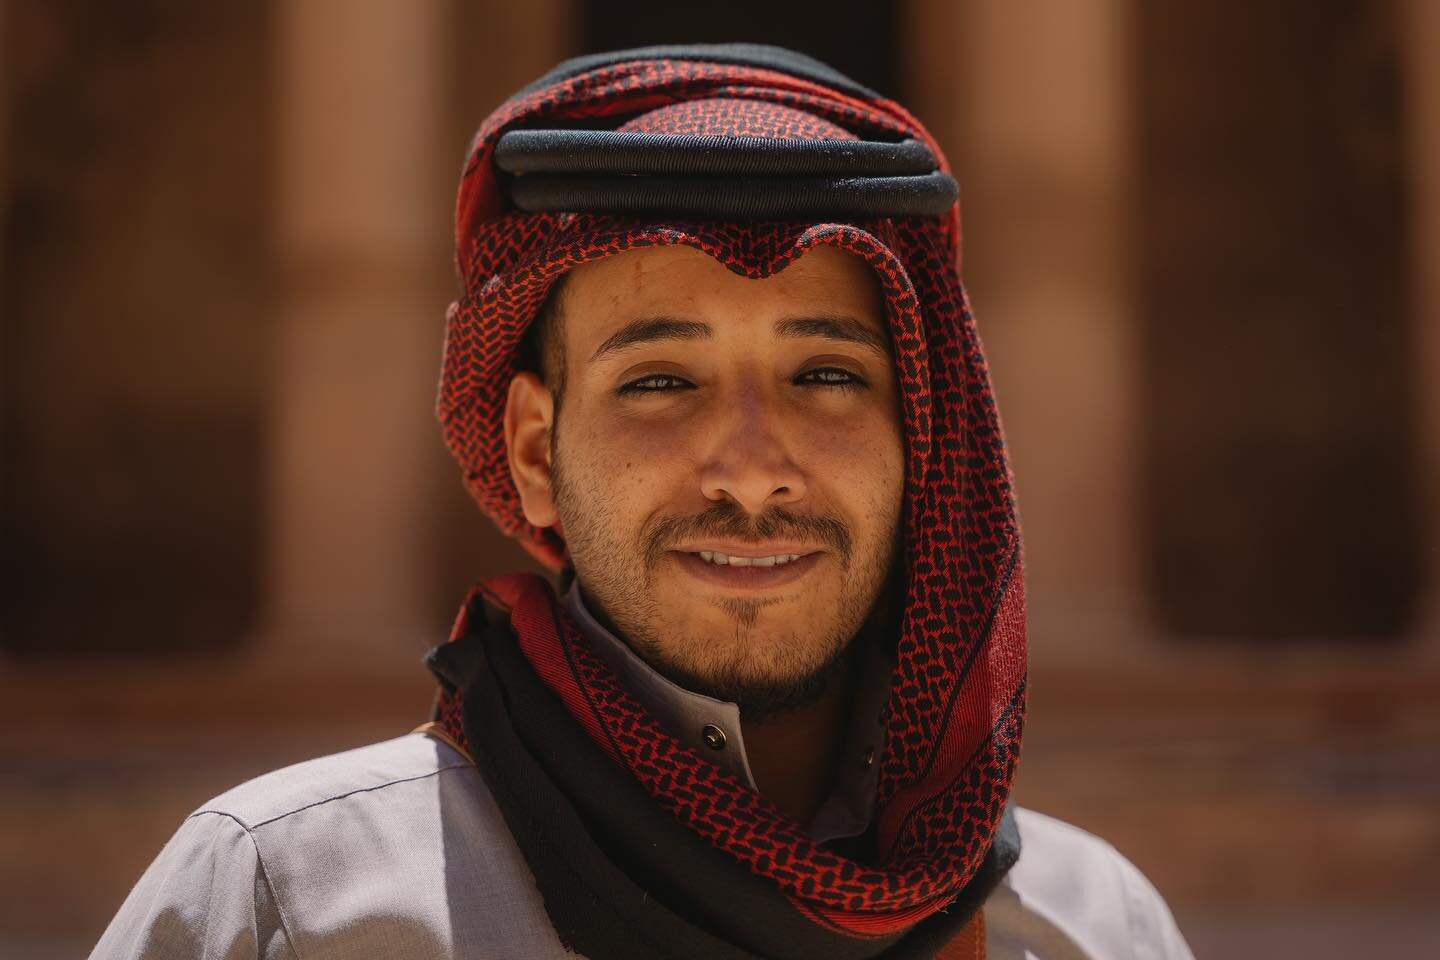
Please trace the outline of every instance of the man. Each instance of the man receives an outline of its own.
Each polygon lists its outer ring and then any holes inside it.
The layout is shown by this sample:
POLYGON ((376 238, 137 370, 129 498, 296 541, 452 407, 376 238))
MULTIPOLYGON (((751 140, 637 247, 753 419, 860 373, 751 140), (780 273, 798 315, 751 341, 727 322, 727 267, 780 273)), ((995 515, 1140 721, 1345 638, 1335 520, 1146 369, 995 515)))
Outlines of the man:
POLYGON ((472 494, 496 523, 559 573, 559 594, 537 576, 515 575, 480 583, 429 663, 441 683, 434 720, 409 736, 270 774, 214 799, 190 817, 143 877, 95 951, 94 957, 684 957, 688 958, 1189 957, 1164 903, 1139 873, 1102 841, 1040 815, 1007 806, 1025 705, 1024 609, 1018 528, 985 364, 957 275, 956 188, 930 135, 901 108, 815 61, 773 47, 658 47, 568 61, 503 105, 480 130, 463 174, 457 213, 457 259, 465 292, 450 314, 438 415, 472 494))

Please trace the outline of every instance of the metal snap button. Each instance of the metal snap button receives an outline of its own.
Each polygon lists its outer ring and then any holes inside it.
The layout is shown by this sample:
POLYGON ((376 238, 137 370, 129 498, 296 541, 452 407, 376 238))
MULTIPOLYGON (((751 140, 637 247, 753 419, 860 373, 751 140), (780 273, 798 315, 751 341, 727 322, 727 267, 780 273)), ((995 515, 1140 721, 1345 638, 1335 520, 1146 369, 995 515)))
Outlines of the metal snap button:
POLYGON ((706 745, 713 750, 721 750, 725 747, 727 740, 726 736, 723 730, 712 724, 706 724, 702 730, 702 737, 706 745))

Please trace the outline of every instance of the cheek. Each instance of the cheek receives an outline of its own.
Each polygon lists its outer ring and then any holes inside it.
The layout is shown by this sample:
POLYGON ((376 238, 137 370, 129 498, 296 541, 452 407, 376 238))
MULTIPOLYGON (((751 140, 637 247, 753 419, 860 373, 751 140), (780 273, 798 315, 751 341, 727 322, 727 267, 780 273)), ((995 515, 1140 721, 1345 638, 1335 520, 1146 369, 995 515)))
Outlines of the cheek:
POLYGON ((590 490, 587 500, 604 503, 604 512, 612 517, 624 517, 635 527, 674 495, 685 479, 693 474, 693 457, 688 432, 673 427, 623 418, 598 418, 587 423, 575 422, 562 431, 560 452, 567 474, 578 476, 582 469, 590 490))
POLYGON ((802 444, 804 464, 810 476, 829 487, 829 493, 854 509, 870 514, 887 512, 892 504, 897 504, 903 492, 904 472, 903 442, 898 427, 888 411, 874 410, 820 424, 811 424, 796 433, 802 444))
POLYGON ((613 417, 596 427, 593 438, 593 443, 598 459, 604 461, 611 469, 643 472, 663 467, 685 457, 690 447, 690 437, 695 422, 677 418, 671 422, 658 419, 649 420, 625 417, 613 417))

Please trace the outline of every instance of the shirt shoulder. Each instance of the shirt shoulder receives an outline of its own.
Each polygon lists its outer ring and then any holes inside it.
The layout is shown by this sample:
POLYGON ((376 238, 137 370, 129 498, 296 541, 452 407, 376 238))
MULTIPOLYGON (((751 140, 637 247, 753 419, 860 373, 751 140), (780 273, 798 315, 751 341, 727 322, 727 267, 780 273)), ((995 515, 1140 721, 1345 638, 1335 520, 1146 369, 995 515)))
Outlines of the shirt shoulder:
POLYGON ((184 821, 134 887, 90 955, 92 960, 178 960, 200 956, 238 960, 296 960, 286 925, 278 911, 252 836, 243 826, 228 816, 199 812, 184 821))
POLYGON ((370 792, 438 776, 446 771, 467 769, 471 765, 449 746, 428 736, 416 733, 288 766, 251 779, 205 802, 191 816, 212 812, 230 817, 250 831, 310 808, 370 792))
POLYGON ((1194 960, 1164 900, 1143 873, 1106 841, 1075 826, 1032 810, 1017 808, 1015 817, 1021 840, 1021 857, 986 905, 987 934, 992 958, 1119 960, 1194 960))
POLYGON ((305 958, 309 960, 413 960, 460 957, 548 960, 565 956, 521 855, 476 768, 446 743, 417 733, 272 771, 216 796, 190 815, 134 890, 92 957, 139 957, 156 960, 204 955, 234 960, 305 958))

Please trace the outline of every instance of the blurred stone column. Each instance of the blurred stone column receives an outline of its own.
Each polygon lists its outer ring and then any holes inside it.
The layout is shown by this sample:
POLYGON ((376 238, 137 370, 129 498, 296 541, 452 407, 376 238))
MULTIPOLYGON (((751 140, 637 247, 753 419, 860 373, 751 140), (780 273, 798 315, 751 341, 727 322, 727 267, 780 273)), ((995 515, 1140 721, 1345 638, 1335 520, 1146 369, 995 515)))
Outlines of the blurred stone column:
POLYGON ((1422 578, 1414 633, 1422 655, 1430 659, 1440 658, 1440 56, 1440 5, 1430 0, 1409 0, 1403 7, 1405 19, 1400 32, 1406 43, 1406 81, 1402 99, 1406 106, 1411 227, 1410 244, 1411 307, 1414 365, 1411 374, 1417 406, 1419 506, 1427 523, 1427 534, 1422 540, 1422 578))
POLYGON ((1129 239, 1132 93, 1127 73, 1129 5, 1123 0, 1086 0, 1041 6, 978 0, 957 6, 945 0, 911 0, 907 44, 914 53, 909 91, 916 111, 945 142, 960 181, 965 235, 964 271, 986 344, 1014 464, 1026 537, 1032 647, 1053 663, 1144 651, 1137 500, 1137 320, 1133 311, 1129 239))
POLYGON ((430 482, 437 441, 432 414, 444 303, 450 291, 448 195, 459 160, 443 136, 451 67, 448 3, 443 0, 307 0, 275 5, 278 59, 278 143, 275 223, 279 284, 272 397, 266 626, 261 650, 270 663, 329 662, 342 669, 413 668, 437 618, 430 608, 430 482))
MULTIPOLYGON (((10 92, 7 85, 8 71, 0 68, 0 205, 9 206, 12 187, 9 175, 9 116, 10 92)), ((0 0, 0 51, 7 51, 9 40, 9 0, 0 0)), ((6 274, 9 262, 5 236, 0 233, 0 284, 6 283, 6 274)), ((8 411, 0 410, 0 432, 10 421, 11 417, 8 411)), ((11 337, 0 337, 0 350, 4 350, 11 337)), ((0 370, 4 370, 7 360, 0 352, 0 370)), ((0 315, 0 330, 11 319, 0 315)), ((0 450, 7 449, 4 436, 0 433, 0 450)), ((0 666, 5 662, 4 656, 0 654, 0 666)), ((5 392, 0 390, 0 398, 5 397, 5 392)), ((6 646, 0 641, 0 650, 6 646)))

